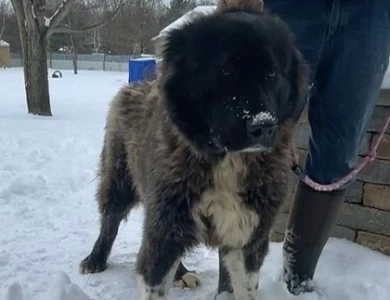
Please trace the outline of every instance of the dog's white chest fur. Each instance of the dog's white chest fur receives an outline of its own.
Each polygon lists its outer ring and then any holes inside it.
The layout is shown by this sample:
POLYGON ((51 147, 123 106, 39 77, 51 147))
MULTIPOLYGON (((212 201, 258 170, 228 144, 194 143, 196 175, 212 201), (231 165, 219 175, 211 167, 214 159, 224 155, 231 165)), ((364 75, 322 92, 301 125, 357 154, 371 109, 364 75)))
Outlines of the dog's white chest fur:
POLYGON ((246 175, 246 166, 243 161, 241 156, 237 155, 233 156, 228 156, 216 166, 213 172, 213 185, 202 194, 199 204, 195 209, 194 214, 198 225, 201 229, 201 235, 204 240, 217 240, 220 244, 236 248, 244 246, 248 241, 254 229, 259 223, 259 217, 256 212, 247 208, 240 194, 243 190, 242 182, 246 175), (207 228, 201 220, 202 217, 207 219, 210 223, 210 228, 207 228))

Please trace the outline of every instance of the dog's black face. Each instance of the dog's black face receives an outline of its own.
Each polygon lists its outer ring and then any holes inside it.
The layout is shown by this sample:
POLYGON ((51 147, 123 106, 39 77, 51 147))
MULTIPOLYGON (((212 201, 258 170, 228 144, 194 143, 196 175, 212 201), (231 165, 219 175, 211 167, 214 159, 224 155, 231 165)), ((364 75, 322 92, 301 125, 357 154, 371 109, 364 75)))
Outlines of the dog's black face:
POLYGON ((274 147, 281 124, 290 119, 296 120, 306 99, 307 81, 307 69, 300 54, 295 48, 292 34, 282 21, 271 16, 241 11, 230 11, 201 18, 171 32, 167 38, 163 60, 165 71, 162 88, 165 94, 170 117, 179 129, 196 148, 202 151, 217 153, 231 151, 270 151, 274 147))

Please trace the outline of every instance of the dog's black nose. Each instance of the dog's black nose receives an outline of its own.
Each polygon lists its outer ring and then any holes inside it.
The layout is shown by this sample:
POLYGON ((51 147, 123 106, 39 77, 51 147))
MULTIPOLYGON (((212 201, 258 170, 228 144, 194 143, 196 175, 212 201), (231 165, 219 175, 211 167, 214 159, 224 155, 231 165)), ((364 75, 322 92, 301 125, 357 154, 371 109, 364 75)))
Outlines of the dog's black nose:
POLYGON ((278 126, 276 122, 274 120, 270 120, 259 122, 254 122, 254 120, 248 120, 247 123, 247 127, 248 133, 251 137, 253 139, 253 143, 258 144, 265 147, 272 147, 274 143, 278 126))

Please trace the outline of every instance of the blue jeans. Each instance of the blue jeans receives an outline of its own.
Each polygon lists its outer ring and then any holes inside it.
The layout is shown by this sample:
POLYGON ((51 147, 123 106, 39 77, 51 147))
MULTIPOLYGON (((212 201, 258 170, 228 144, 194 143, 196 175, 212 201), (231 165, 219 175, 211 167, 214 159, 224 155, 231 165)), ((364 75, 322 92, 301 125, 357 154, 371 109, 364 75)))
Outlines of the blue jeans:
POLYGON ((266 9, 279 16, 289 24, 296 36, 299 48, 311 67, 311 82, 313 86, 308 105, 308 113, 311 132, 309 143, 309 152, 305 168, 306 174, 315 181, 321 184, 330 184, 345 176, 357 165, 359 148, 376 104, 384 76, 389 64, 390 46, 390 0, 266 0, 265 5, 266 9))

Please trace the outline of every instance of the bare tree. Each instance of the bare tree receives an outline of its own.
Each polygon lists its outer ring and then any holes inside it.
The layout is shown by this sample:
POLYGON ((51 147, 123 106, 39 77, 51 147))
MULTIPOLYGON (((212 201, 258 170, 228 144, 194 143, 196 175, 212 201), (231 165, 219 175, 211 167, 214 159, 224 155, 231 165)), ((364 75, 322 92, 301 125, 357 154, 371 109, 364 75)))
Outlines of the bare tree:
POLYGON ((2 0, 1 2, 0 0, 0 40, 2 40, 5 30, 7 17, 9 13, 9 6, 7 2, 4 1, 6 0, 2 0))
POLYGON ((0 29, 0 39, 1 41, 5 30, 6 22, 6 15, 3 15, 2 17, 2 21, 0 29))
POLYGON ((23 59, 25 84, 27 105, 29 113, 44 116, 52 116, 51 112, 48 81, 47 62, 47 47, 50 36, 56 33, 76 33, 85 32, 105 25, 118 14, 124 2, 121 1, 119 5, 108 13, 109 17, 105 17, 98 23, 82 28, 73 28, 63 22, 65 18, 70 12, 76 0, 61 0, 52 14, 48 18, 49 12, 49 8, 45 0, 11 0, 17 18, 20 35, 22 53, 23 59))
MULTIPOLYGON (((92 20, 97 19, 96 15, 100 15, 98 11, 105 3, 101 4, 93 4, 86 2, 78 2, 73 5, 72 9, 69 13, 65 19, 66 26, 70 28, 79 28, 86 27, 88 23, 92 23, 91 19, 92 20)), ((78 57, 79 47, 84 43, 88 42, 88 38, 92 30, 81 33, 73 32, 68 33, 72 52, 73 71, 76 76, 78 73, 78 57)), ((93 35, 96 30, 96 27, 93 31, 93 35)))
POLYGON ((152 39, 164 26, 165 10, 163 0, 132 0, 127 2, 123 9, 123 13, 106 27, 100 31, 102 49, 109 50, 113 53, 128 54, 130 53, 136 55, 144 53, 150 53, 154 52, 154 45, 152 39))

